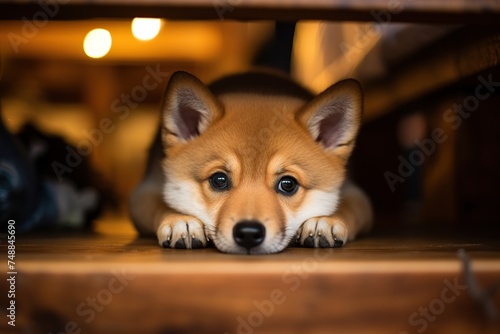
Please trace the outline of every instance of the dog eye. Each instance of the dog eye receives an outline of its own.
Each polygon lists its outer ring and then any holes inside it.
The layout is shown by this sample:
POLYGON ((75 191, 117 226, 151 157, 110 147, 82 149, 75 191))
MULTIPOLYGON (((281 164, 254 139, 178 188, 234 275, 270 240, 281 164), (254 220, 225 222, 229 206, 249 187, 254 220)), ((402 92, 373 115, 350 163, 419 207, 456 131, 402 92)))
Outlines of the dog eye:
POLYGON ((283 176, 278 182, 276 188, 276 190, 284 195, 290 196, 294 194, 295 194, 298 189, 298 183, 296 179, 290 176, 283 176))
POLYGON ((210 176, 209 181, 210 184, 213 190, 218 191, 224 191, 229 189, 230 187, 230 181, 228 175, 222 172, 217 172, 210 176))

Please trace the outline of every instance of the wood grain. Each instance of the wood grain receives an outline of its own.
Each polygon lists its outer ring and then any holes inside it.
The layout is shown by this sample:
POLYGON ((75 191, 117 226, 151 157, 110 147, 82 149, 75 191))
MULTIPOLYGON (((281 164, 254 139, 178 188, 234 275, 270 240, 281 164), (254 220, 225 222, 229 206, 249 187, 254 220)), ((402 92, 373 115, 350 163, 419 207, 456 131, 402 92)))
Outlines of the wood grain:
MULTIPOLYGON (((444 294, 454 302, 440 303, 443 292, 451 284, 465 286, 461 263, 456 254, 458 248, 465 248, 472 260, 473 271, 481 287, 489 287, 500 280, 500 240, 495 233, 471 233, 456 235, 416 235, 407 231, 394 233, 375 233, 335 250, 291 248, 282 253, 266 256, 240 256, 223 254, 214 249, 196 250, 161 249, 153 239, 138 239, 134 235, 80 234, 37 235, 18 237, 16 261, 18 268, 16 302, 18 306, 17 330, 31 333, 64 333, 66 325, 73 333, 107 333, 112 332, 135 333, 397 333, 415 333, 423 326, 422 317, 418 313, 421 307, 436 307, 435 319, 426 322, 426 333, 494 333, 500 328, 498 321, 490 321, 468 293, 468 287, 458 289, 455 296, 449 291, 444 294), (95 308, 89 304, 93 299, 95 308)), ((7 334, 11 328, 2 321, 0 331, 7 334)), ((495 294, 494 303, 500 307, 500 294, 495 294)), ((5 291, 5 280, 1 281, 0 288, 5 291)))

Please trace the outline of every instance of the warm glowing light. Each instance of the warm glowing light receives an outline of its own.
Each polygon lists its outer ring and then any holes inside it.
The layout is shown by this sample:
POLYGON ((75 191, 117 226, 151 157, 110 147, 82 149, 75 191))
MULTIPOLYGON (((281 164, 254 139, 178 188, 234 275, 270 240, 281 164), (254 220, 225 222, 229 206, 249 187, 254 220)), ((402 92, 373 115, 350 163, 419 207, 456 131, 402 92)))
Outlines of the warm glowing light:
POLYGON ((160 30, 162 23, 162 19, 150 18, 134 18, 132 22, 132 33, 137 39, 146 41, 155 38, 158 34, 160 30))
POLYGON ((86 36, 84 40, 84 46, 83 44, 85 54, 89 57, 94 58, 99 58, 103 57, 108 53, 110 49, 112 44, 112 40, 111 35, 108 30, 102 29, 94 29, 89 32, 86 36))

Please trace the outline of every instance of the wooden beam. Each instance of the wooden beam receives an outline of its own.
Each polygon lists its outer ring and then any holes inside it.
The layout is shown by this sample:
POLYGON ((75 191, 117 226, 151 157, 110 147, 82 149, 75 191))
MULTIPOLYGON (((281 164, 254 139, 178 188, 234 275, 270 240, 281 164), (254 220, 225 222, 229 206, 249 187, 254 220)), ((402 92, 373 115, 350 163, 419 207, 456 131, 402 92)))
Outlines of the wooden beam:
MULTIPOLYGON (((370 121, 379 117, 408 103, 413 102, 429 94, 486 70, 492 69, 500 64, 500 28, 495 26, 466 26, 443 39, 438 41, 429 47, 420 51, 398 64, 388 64, 388 75, 374 81, 365 83, 365 121, 370 121)), ((480 84, 478 80, 474 78, 475 83, 480 84)), ((494 80, 499 80, 496 76, 494 80)))
MULTIPOLYGON (((254 20, 265 19, 290 20, 309 19, 355 21, 427 22, 444 23, 499 23, 500 3, 494 0, 460 1, 448 0, 435 1, 421 0, 358 0, 354 1, 332 0, 291 0, 287 1, 273 0, 194 0, 190 1, 178 0, 158 0, 140 1, 101 0, 97 1, 83 0, 66 1, 61 0, 59 8, 48 15, 52 20, 68 20, 96 18, 162 17, 172 19, 220 19, 254 20)), ((0 6, 0 19, 18 20, 26 17, 29 21, 36 13, 48 12, 38 4, 37 0, 24 1, 6 0, 0 6)))

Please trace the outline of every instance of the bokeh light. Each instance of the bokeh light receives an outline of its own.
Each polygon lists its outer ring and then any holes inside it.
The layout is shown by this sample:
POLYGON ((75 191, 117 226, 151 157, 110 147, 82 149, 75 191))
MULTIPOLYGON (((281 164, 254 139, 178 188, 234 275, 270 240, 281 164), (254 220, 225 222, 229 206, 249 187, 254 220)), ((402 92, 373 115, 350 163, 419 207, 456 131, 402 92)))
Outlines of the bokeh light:
POLYGON ((112 40, 110 32, 104 29, 94 29, 89 32, 86 36, 84 40, 84 46, 83 44, 85 54, 89 57, 94 58, 99 58, 103 57, 108 53, 110 49, 112 44, 112 40))
POLYGON ((145 41, 155 38, 158 34, 161 28, 162 24, 162 20, 157 18, 134 18, 132 22, 132 32, 135 38, 145 41))

